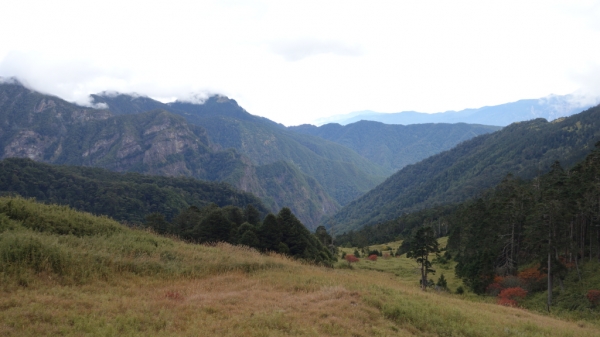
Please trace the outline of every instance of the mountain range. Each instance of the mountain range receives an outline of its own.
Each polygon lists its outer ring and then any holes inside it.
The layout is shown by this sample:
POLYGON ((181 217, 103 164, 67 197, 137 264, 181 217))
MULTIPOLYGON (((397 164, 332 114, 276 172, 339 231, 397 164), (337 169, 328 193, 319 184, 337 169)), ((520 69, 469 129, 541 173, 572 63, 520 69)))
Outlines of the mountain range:
POLYGON ((323 189, 315 179, 300 172, 289 162, 275 162, 263 165, 256 165, 247 157, 233 149, 224 149, 209 140, 206 129, 188 122, 183 117, 164 110, 156 110, 132 114, 116 114, 109 110, 87 108, 75 105, 56 97, 45 95, 26 88, 17 83, 0 84, 0 149, 2 158, 23 157, 48 163, 83 166, 95 166, 123 172, 130 171, 149 174, 172 176, 188 176, 205 180, 226 182, 237 188, 255 195, 262 199, 270 210, 275 211, 287 206, 310 228, 314 227, 324 214, 333 214, 340 205, 323 189))
POLYGON ((600 98, 594 98, 583 95, 573 94, 569 95, 551 95, 547 97, 538 99, 525 99, 509 103, 472 109, 466 109, 458 111, 450 111, 435 113, 425 113, 413 111, 407 111, 395 113, 381 113, 368 110, 355 112, 343 115, 338 115, 319 119, 315 121, 316 126, 331 123, 337 123, 343 125, 354 123, 363 120, 376 121, 388 124, 400 124, 404 125, 430 123, 464 123, 506 126, 512 123, 540 118, 550 121, 562 117, 566 117, 584 110, 600 103, 600 98))
POLYGON ((453 124, 440 123, 434 124, 402 125, 395 125, 369 121, 361 121, 343 126, 339 124, 331 123, 317 127, 313 125, 301 125, 288 128, 297 132, 317 136, 351 148, 362 156, 383 167, 394 172, 410 164, 415 163, 437 153, 448 150, 462 142, 482 134, 490 133, 501 129, 501 127, 485 125, 459 123, 453 124))
POLYGON ((509 173, 524 179, 531 179, 548 171, 554 162, 558 161, 567 168, 582 160, 600 139, 600 106, 596 106, 573 116, 557 119, 551 122, 541 118, 524 122, 514 123, 496 132, 475 137, 458 145, 450 150, 439 153, 417 163, 406 166, 369 192, 352 202, 326 221, 327 227, 336 227, 336 233, 341 233, 368 225, 396 218, 404 214, 439 205, 460 202, 479 195, 486 189, 495 186, 509 173))
POLYGON ((307 227, 314 229, 320 224, 335 226, 338 233, 434 205, 463 200, 498 182, 506 173, 511 172, 526 178, 548 166, 551 161, 558 159, 568 164, 582 158, 596 134, 594 120, 587 117, 593 109, 572 117, 548 122, 542 119, 512 124, 507 127, 459 123, 452 124, 436 123, 404 126, 365 121, 344 125, 330 124, 319 127, 308 125, 288 127, 249 113, 233 100, 223 96, 213 96, 200 103, 178 101, 163 103, 141 95, 106 92, 90 96, 95 108, 83 107, 29 89, 18 83, 5 81, 0 87, 0 158, 23 157, 47 163, 77 166, 94 166, 120 172, 132 172, 168 176, 183 176, 210 181, 223 182, 260 198, 269 211, 276 212, 283 207, 289 207, 307 227))
MULTIPOLYGON (((257 195, 271 211, 276 212, 283 207, 289 207, 308 228, 315 228, 325 216, 331 216, 343 206, 370 190, 392 173, 397 168, 361 154, 337 140, 333 141, 301 132, 247 112, 233 100, 223 96, 211 96, 201 104, 177 101, 165 104, 147 97, 106 92, 90 96, 95 108, 83 107, 27 88, 17 81, 4 81, 0 86, 0 158, 22 157, 47 163, 77 166, 94 166, 120 172, 136 172, 156 175, 193 177, 204 180, 226 182, 236 188, 257 195)), ((471 126, 463 125, 461 132, 442 132, 455 138, 450 140, 439 137, 440 145, 432 145, 440 151, 457 141, 479 133, 494 130, 472 125, 474 132, 468 130, 471 126)), ((426 146, 414 146, 414 151, 424 153, 412 157, 389 150, 384 161, 393 162, 392 157, 402 157, 403 163, 408 163, 430 154, 432 150, 426 146)), ((364 132, 364 136, 375 142, 379 141, 377 132, 364 132)), ((425 132, 412 136, 422 139, 431 136, 425 132)), ((398 137, 406 137, 407 133, 398 133, 398 137)))

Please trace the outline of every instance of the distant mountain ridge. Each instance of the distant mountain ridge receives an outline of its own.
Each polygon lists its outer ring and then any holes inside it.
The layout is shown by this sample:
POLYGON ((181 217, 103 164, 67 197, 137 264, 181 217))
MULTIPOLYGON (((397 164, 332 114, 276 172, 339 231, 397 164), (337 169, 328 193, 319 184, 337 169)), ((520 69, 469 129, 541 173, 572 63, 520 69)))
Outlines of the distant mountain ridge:
POLYGON ((524 179, 530 179, 547 171, 556 159, 565 167, 569 167, 582 160, 600 139, 600 106, 596 106, 578 114, 550 122, 540 119, 512 124, 496 132, 479 136, 464 142, 450 150, 437 154, 418 163, 406 166, 369 192, 345 206, 335 215, 324 222, 328 227, 335 226, 337 233, 361 228, 366 225, 394 219, 405 213, 409 213, 433 206, 464 201, 497 184, 509 173, 524 179))
POLYGON ((506 126, 512 123, 540 118, 551 121, 561 117, 566 117, 582 111, 600 103, 600 98, 593 98, 575 95, 553 95, 540 99, 526 99, 504 104, 492 106, 487 106, 475 109, 466 109, 458 111, 450 111, 435 113, 425 113, 413 111, 407 111, 395 113, 381 113, 368 110, 323 118, 314 121, 317 126, 329 123, 336 123, 345 125, 363 120, 376 121, 388 124, 400 124, 404 125, 430 123, 462 123, 506 126))
POLYGON ((339 124, 328 124, 318 127, 311 125, 302 125, 288 128, 294 131, 317 136, 347 146, 366 158, 389 170, 396 171, 407 165, 415 163, 428 157, 453 147, 461 142, 482 134, 494 132, 502 127, 462 123, 450 124, 443 124, 393 125, 370 121, 360 121, 343 126, 339 124))

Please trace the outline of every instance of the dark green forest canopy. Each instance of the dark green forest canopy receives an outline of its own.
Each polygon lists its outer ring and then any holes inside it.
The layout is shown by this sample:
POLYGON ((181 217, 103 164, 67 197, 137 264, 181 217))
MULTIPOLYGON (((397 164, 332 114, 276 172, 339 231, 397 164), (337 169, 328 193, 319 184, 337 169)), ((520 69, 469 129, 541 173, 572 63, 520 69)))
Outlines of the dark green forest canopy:
POLYGON ((530 181, 522 181, 509 176, 500 184, 480 198, 462 204, 449 219, 452 229, 448 247, 457 253, 457 274, 475 292, 482 293, 492 281, 494 275, 513 275, 522 267, 532 263, 540 266, 542 272, 547 273, 550 264, 552 276, 558 280, 563 280, 570 269, 593 259, 600 260, 600 141, 593 152, 570 170, 566 170, 556 161, 549 172, 530 181))
POLYGON ((153 213, 147 217, 145 225, 151 228, 160 234, 174 235, 189 241, 199 243, 224 242, 252 247, 263 252, 275 252, 308 261, 329 266, 336 260, 332 252, 319 238, 327 237, 327 233, 312 234, 295 216, 289 208, 282 208, 277 215, 269 213, 261 223, 259 213, 251 204, 244 209, 234 206, 221 207, 213 204, 200 208, 193 206, 184 210, 169 224, 160 213, 153 213))
POLYGON ((0 161, 0 191, 4 194, 17 194, 27 198, 36 198, 39 202, 67 205, 79 210, 97 214, 104 214, 117 220, 133 223, 142 223, 147 215, 154 212, 160 213, 170 220, 181 211, 191 206, 203 207, 212 203, 221 206, 232 205, 242 207, 251 204, 263 214, 267 214, 267 209, 258 198, 251 194, 239 191, 224 183, 208 182, 182 177, 172 177, 152 176, 135 173, 118 173, 99 168, 49 165, 26 159, 11 158, 0 161))
POLYGON ((358 229, 369 224, 379 223, 394 219, 405 213, 411 213, 429 207, 460 202, 475 197, 488 188, 495 186, 509 173, 520 178, 529 179, 548 171, 554 161, 558 160, 566 167, 571 167, 586 156, 600 137, 600 105, 576 115, 551 122, 541 119, 511 124, 499 131, 476 137, 460 144, 451 150, 446 151, 404 168, 371 191, 346 206, 334 216, 324 222, 327 228, 334 228, 336 233, 342 233, 358 229))
MULTIPOLYGON (((397 219, 344 234, 337 238, 337 244, 343 245, 364 246, 400 238, 405 239, 398 253, 405 253, 410 246, 410 237, 418 228, 430 227, 437 236, 449 235, 447 249, 457 262, 456 273, 471 290, 479 294, 485 293, 496 276, 515 276, 526 267, 538 269, 541 275, 547 274, 550 265, 551 278, 560 284, 568 277, 581 280, 580 268, 584 263, 595 260, 600 262, 600 141, 595 148, 585 159, 569 169, 564 169, 559 162, 552 163, 547 173, 528 180, 520 179, 508 174, 496 187, 487 190, 478 197, 459 204, 427 209, 402 216, 397 219)), ((580 294, 567 289, 565 296, 557 297, 556 306, 578 306, 565 308, 586 310, 584 297, 580 294), (580 300, 568 300, 569 295, 580 300)), ((536 284, 521 285, 532 291, 546 290, 546 285, 538 280, 536 284)), ((596 285, 586 283, 589 288, 596 285)), ((588 290, 581 288, 579 292, 588 290)))
POLYGON ((341 234, 335 237, 335 242, 337 246, 358 247, 366 247, 373 245, 400 240, 404 240, 410 237, 414 229, 424 226, 431 226, 439 237, 449 233, 448 223, 445 219, 456 209, 457 205, 446 205, 426 209, 411 213, 405 214, 395 219, 380 223, 366 226, 356 231, 352 230, 341 234))

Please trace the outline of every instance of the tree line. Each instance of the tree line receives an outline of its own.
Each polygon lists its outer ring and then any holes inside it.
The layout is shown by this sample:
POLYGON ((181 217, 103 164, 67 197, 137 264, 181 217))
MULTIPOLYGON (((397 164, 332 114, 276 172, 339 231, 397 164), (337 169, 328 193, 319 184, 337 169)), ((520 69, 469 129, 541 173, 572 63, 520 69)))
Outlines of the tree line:
POLYGON ((135 173, 122 173, 112 172, 105 169, 88 167, 51 165, 22 158, 8 158, 0 161, 0 195, 19 195, 26 198, 34 198, 40 202, 54 204, 67 205, 78 210, 100 215, 106 215, 118 221, 130 224, 142 224, 147 215, 154 212, 162 213, 168 221, 192 205, 203 207, 215 202, 219 206, 233 205, 241 208, 251 203, 263 215, 267 214, 267 209, 260 200, 252 194, 236 190, 226 183, 208 182, 185 177, 174 177, 152 176, 135 173))
POLYGON ((568 272, 576 272, 581 279, 580 266, 582 262, 600 258, 600 141, 585 160, 566 171, 559 162, 555 162, 548 173, 525 182, 509 175, 496 187, 481 197, 460 205, 448 220, 452 224, 448 247, 456 252, 457 274, 475 293, 484 293, 496 276, 515 275, 520 268, 532 264, 537 265, 540 272, 546 275, 547 303, 548 309, 552 304, 552 291, 556 281, 561 288, 568 272))
POLYGON ((248 246, 263 252, 276 252, 320 264, 330 266, 336 259, 328 247, 330 238, 324 228, 320 227, 315 234, 310 233, 306 228, 296 217, 289 208, 283 208, 276 214, 268 213, 261 222, 261 214, 253 205, 247 205, 244 209, 234 206, 219 207, 215 204, 211 204, 201 208, 192 206, 184 210, 169 223, 161 213, 153 213, 147 216, 145 225, 160 234, 167 235, 174 235, 188 241, 198 243, 225 242, 248 246))
POLYGON ((547 309, 553 305, 552 290, 556 287, 563 288, 565 279, 569 273, 576 273, 578 280, 582 279, 582 263, 594 260, 600 261, 600 141, 586 158, 569 169, 564 169, 558 161, 552 164, 548 173, 540 174, 530 180, 523 180, 509 174, 497 186, 466 202, 441 206, 403 215, 393 220, 364 228, 357 232, 351 231, 335 238, 337 245, 359 246, 404 239, 398 250, 399 254, 410 252, 415 234, 423 228, 430 228, 435 237, 449 236, 447 249, 457 262, 456 273, 470 290, 478 294, 487 293, 497 282, 498 278, 514 277, 522 274, 524 269, 538 281, 543 277, 545 284, 537 284, 532 290, 547 290, 547 309))

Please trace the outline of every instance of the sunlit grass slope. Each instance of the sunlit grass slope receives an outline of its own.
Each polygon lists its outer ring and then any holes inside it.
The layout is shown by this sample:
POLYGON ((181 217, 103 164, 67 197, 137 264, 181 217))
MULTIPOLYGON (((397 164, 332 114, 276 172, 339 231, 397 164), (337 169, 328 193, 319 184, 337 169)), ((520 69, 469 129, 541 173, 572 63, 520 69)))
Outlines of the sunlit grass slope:
MULTIPOLYGON (((420 268, 414 259, 408 259, 404 253, 402 256, 386 258, 378 257, 377 261, 370 261, 363 256, 360 261, 352 264, 353 268, 378 271, 391 273, 407 282, 411 282, 418 286, 420 278, 420 268)), ((437 271, 427 277, 436 281, 442 273, 447 281, 449 291, 455 292, 458 287, 462 285, 462 281, 456 277, 454 270, 456 265, 455 261, 451 260, 444 264, 434 263, 433 269, 437 271)), ((398 248, 402 243, 402 241, 397 241, 388 243, 376 245, 372 245, 367 248, 370 250, 387 251, 388 248, 392 248, 391 252, 395 253, 398 248)), ((340 248, 338 267, 343 267, 349 263, 341 259, 341 253, 353 254, 356 248, 340 248)), ((438 240, 441 248, 445 248, 448 240, 448 237, 443 237, 438 240)))
POLYGON ((111 220, 73 211, 65 207, 41 205, 26 200, 1 198, 0 206, 0 336, 42 336, 47 335, 86 336, 322 336, 598 336, 600 327, 586 322, 570 322, 491 304, 467 301, 456 295, 420 291, 414 281, 386 273, 363 269, 345 270, 312 266, 277 255, 266 256, 245 248, 221 244, 210 246, 193 245, 140 230, 128 229, 111 220))

